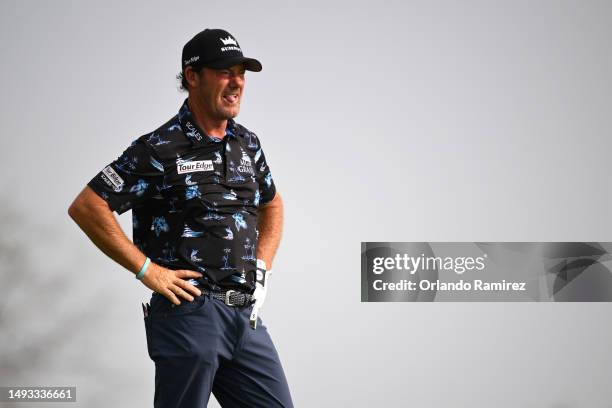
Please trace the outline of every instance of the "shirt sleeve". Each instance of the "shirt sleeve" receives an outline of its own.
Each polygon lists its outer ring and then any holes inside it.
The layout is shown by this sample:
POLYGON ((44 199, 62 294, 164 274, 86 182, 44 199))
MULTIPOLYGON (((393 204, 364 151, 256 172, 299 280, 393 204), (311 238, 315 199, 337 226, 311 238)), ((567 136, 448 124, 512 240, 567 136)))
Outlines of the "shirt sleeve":
POLYGON ((150 146, 140 139, 137 139, 123 152, 121 156, 105 167, 93 178, 89 181, 88 186, 107 202, 111 210, 121 214, 145 201, 159 192, 163 185, 164 179, 164 170, 163 165, 150 146))
POLYGON ((259 142, 259 148, 255 155, 255 173, 257 181, 259 185, 260 198, 259 205, 263 205, 270 201, 274 198, 276 191, 275 185, 272 176, 271 172, 266 160, 265 155, 259 142))

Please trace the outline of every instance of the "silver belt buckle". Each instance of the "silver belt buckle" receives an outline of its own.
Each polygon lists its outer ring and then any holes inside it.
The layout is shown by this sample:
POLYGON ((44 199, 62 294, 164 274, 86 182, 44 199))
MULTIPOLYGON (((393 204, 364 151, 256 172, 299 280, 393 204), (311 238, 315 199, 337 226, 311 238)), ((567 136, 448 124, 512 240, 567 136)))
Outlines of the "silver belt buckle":
POLYGON ((225 304, 229 306, 236 306, 232 304, 230 302, 230 294, 237 291, 233 290, 227 290, 225 296, 225 304))

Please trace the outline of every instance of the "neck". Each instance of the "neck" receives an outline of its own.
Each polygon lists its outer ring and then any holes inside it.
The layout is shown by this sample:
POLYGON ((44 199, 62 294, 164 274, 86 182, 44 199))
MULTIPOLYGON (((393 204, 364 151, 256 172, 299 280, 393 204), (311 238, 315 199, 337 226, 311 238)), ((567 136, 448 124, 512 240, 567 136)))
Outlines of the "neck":
POLYGON ((188 105, 195 122, 207 135, 216 137, 222 139, 225 135, 228 119, 218 119, 211 116, 207 111, 204 105, 195 98, 190 95, 188 98, 188 105))

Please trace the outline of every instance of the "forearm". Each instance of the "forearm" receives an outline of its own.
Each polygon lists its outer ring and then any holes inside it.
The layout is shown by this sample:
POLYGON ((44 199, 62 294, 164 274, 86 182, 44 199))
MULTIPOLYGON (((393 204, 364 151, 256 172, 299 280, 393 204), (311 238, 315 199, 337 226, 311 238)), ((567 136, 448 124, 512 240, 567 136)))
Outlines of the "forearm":
POLYGON ((138 272, 144 262, 146 256, 130 241, 121 228, 112 212, 104 200, 103 200, 92 190, 87 186, 73 202, 68 211, 70 216, 100 250, 116 262, 134 273, 138 272))
POLYGON ((257 258, 265 261, 268 270, 272 270, 272 263, 280 242, 282 234, 284 210, 282 200, 279 193, 276 193, 275 198, 259 210, 258 219, 258 223, 259 237, 257 251, 257 258))

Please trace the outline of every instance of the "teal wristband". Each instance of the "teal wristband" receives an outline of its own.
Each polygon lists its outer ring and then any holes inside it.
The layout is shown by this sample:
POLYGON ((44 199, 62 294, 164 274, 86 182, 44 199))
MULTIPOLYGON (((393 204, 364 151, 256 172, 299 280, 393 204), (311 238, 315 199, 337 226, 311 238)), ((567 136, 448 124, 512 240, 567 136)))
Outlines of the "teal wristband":
POLYGON ((138 273, 135 277, 136 279, 140 280, 143 278, 146 271, 150 263, 150 259, 151 258, 147 257, 143 265, 138 273))

